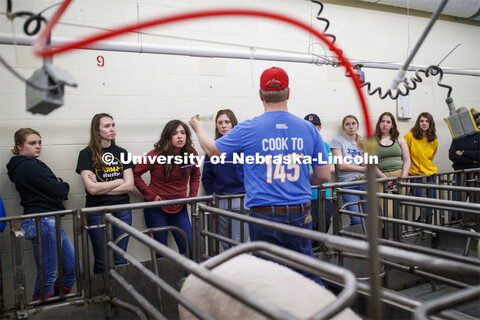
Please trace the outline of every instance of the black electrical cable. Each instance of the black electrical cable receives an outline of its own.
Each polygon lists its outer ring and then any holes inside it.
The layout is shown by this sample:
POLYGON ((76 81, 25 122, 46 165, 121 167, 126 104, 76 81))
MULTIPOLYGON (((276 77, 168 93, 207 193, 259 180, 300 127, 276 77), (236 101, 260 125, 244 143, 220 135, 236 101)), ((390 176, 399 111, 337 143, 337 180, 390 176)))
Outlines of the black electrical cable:
MULTIPOLYGON (((46 24, 48 20, 41 15, 44 11, 56 5, 51 6, 41 12, 37 14, 30 12, 26 11, 22 11, 12 12, 12 0, 7 0, 7 10, 6 15, 9 19, 13 21, 16 17, 21 17, 28 16, 24 24, 23 29, 25 33, 30 36, 36 35, 40 30, 42 22, 46 24), (31 29, 31 23, 36 23, 32 31, 31 29)), ((50 91, 55 90, 62 86, 61 84, 57 84, 52 86, 46 87, 41 87, 33 83, 27 79, 22 76, 17 72, 0 56, 0 63, 15 76, 19 79, 24 82, 29 86, 37 90, 44 91, 50 91)), ((46 42, 50 43, 50 36, 46 42)))
POLYGON ((327 31, 330 25, 330 23, 328 19, 321 16, 321 14, 324 8, 324 6, 322 2, 317 0, 310 0, 314 3, 318 4, 320 7, 318 13, 317 11, 316 19, 320 21, 325 22, 325 26, 323 30, 324 35, 327 37, 332 39, 332 43, 334 44, 336 40, 336 36, 332 34, 327 33, 327 31))
POLYGON ((42 12, 37 14, 32 12, 26 11, 22 11, 12 12, 12 4, 11 0, 7 0, 7 16, 11 21, 17 17, 23 17, 27 16, 28 17, 23 25, 23 29, 26 34, 30 36, 36 35, 40 31, 42 22, 47 23, 46 18, 42 16, 42 12), (32 23, 35 23, 32 30, 31 28, 32 23))
MULTIPOLYGON (((364 82, 361 87, 367 87, 368 94, 372 96, 378 93, 379 97, 382 99, 389 97, 395 101, 400 95, 405 96, 409 94, 409 92, 415 90, 417 87, 417 83, 424 81, 420 75, 422 72, 426 77, 433 76, 438 76, 439 78, 437 82, 437 86, 448 89, 447 100, 450 96, 452 91, 452 87, 441 82, 443 78, 443 70, 439 67, 435 65, 431 65, 424 70, 423 69, 415 71, 415 76, 410 78, 406 78, 402 81, 403 89, 393 89, 395 93, 390 89, 386 90, 386 92, 382 94, 382 88, 378 87, 373 90, 371 89, 372 85, 370 82, 364 82)), ((357 75, 362 79, 363 73, 361 70, 362 65, 356 65, 357 75)))
MULTIPOLYGON (((384 94, 381 87, 378 87, 373 90, 371 89, 372 85, 370 82, 365 82, 364 72, 361 71, 362 65, 357 63, 356 68, 358 73, 354 76, 358 76, 363 83, 362 87, 367 87, 368 94, 373 96, 378 93, 379 97, 382 99, 389 97, 395 101, 400 95, 405 96, 409 94, 409 92, 415 90, 418 83, 422 82, 423 80, 419 73, 423 73, 426 77, 439 75, 439 79, 437 82, 438 86, 449 89, 448 90, 447 98, 450 98, 452 87, 442 83, 443 74, 443 70, 438 66, 433 65, 428 67, 424 70, 419 70, 415 72, 415 76, 408 79, 406 78, 402 81, 403 89, 393 89, 395 93, 389 88, 384 94)), ((316 19, 323 22, 326 24, 323 32, 325 36, 331 38, 334 44, 337 38, 332 34, 327 33, 330 23, 328 19, 321 16, 324 6, 322 2, 317 0, 310 0, 314 3, 318 4, 320 7, 318 13, 317 11, 316 19)), ((446 1, 444 0, 440 9, 439 8, 440 13, 446 1)), ((344 76, 350 77, 351 75, 347 74, 344 76)))
POLYGON ((2 64, 9 71, 15 76, 19 79, 24 82, 29 86, 35 89, 42 91, 52 91, 57 89, 62 86, 61 84, 57 84, 53 86, 45 87, 41 87, 31 82, 27 79, 25 78, 16 71, 5 61, 1 55, 0 56, 0 64, 2 64))

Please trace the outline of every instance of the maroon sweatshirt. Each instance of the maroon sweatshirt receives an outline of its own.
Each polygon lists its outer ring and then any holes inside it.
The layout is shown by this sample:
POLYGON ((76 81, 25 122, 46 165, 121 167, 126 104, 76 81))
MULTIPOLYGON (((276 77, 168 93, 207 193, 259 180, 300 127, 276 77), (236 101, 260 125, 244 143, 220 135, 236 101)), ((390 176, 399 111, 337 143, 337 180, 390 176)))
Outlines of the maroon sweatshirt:
MULTIPOLYGON (((194 165, 188 167, 191 171, 185 176, 183 176, 181 167, 189 164, 174 164, 168 181, 164 174, 164 164, 159 164, 156 160, 152 165, 152 161, 145 161, 148 163, 136 164, 133 170, 135 185, 142 194, 146 201, 154 201, 157 195, 164 200, 178 199, 187 197, 187 187, 190 182, 190 189, 188 197, 196 197, 198 191, 200 180, 200 169, 194 165), (150 183, 147 187, 147 185, 141 176, 148 171, 150 172, 150 183)), ((173 214, 181 211, 182 205, 172 205, 161 208, 166 212, 173 214)), ((156 159, 161 155, 152 150, 146 155, 148 160, 156 159)), ((195 150, 195 155, 199 154, 195 150)))

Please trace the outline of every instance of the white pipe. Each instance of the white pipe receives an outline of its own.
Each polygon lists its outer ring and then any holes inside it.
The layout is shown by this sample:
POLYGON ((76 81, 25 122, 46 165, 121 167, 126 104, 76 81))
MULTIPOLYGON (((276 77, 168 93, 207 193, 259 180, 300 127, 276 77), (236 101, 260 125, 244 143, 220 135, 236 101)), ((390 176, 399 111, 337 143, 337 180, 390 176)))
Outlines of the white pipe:
MULTIPOLYGON (((83 49, 88 50, 95 50, 157 54, 165 54, 198 57, 244 59, 303 63, 322 65, 336 65, 338 60, 334 58, 326 59, 312 54, 290 53, 286 52, 260 49, 228 49, 193 46, 184 46, 145 44, 126 42, 102 41, 83 49)), ((33 38, 25 36, 15 37, 0 34, 0 44, 11 45, 15 44, 25 46, 30 46, 35 42, 33 38)), ((380 63, 360 61, 351 59, 350 61, 353 65, 360 64, 365 68, 385 69, 392 70, 397 70, 403 65, 400 63, 380 63)), ((474 76, 480 76, 480 70, 469 70, 442 68, 444 74, 448 74, 474 76)), ((60 38, 51 39, 51 45, 59 45, 69 43, 73 41, 72 39, 60 38)), ((409 66, 409 71, 425 70, 428 66, 409 66)))
MULTIPOLYGON (((464 18, 474 18, 480 14, 480 0, 452 0, 447 4, 441 14, 464 18)), ((391 6, 406 8, 433 13, 437 9, 440 4, 441 0, 407 0, 409 1, 401 0, 356 0, 358 1, 375 3, 376 4, 391 6)))

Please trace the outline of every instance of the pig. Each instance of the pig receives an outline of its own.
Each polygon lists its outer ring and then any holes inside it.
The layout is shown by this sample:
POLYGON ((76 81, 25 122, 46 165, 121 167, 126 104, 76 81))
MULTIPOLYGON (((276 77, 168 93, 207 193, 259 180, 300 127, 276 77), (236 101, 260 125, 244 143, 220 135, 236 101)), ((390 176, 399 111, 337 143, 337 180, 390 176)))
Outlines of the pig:
MULTIPOLYGON (((277 263, 245 254, 243 254, 231 259, 213 269, 213 274, 226 279, 247 291, 259 296, 294 315, 297 319, 308 319, 336 299, 333 293, 301 274, 277 263)), ((191 274, 186 279, 181 290, 181 294, 216 319, 269 319, 222 291, 215 288, 191 274)), ((331 319, 341 320, 346 319, 351 320, 362 319, 349 308, 348 307, 331 319)), ((197 319, 196 317, 179 304, 179 315, 181 320, 197 319)))

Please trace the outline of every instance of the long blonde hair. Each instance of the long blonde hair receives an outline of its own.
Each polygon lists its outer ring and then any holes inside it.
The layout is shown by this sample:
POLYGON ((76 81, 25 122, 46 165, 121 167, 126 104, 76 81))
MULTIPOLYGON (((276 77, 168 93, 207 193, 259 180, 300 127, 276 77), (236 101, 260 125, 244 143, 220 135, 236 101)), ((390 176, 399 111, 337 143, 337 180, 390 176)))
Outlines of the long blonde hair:
MULTIPOLYGON (((356 133, 355 136, 355 140, 358 148, 362 150, 363 150, 364 145, 364 141, 363 137, 362 137, 356 133)), ((359 122, 357 118, 353 115, 347 115, 343 118, 342 123, 342 128, 344 131, 344 127, 345 121, 349 118, 353 119, 357 122, 357 126, 359 129, 359 122)))

